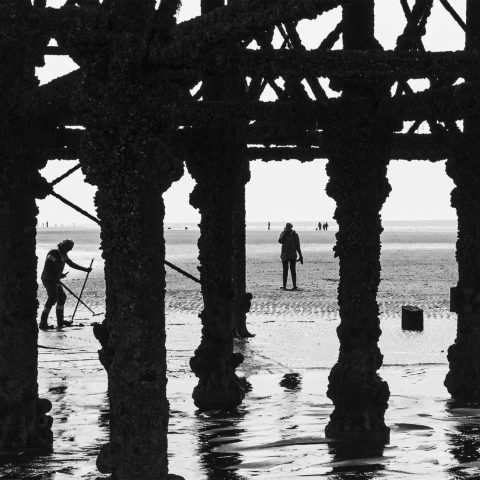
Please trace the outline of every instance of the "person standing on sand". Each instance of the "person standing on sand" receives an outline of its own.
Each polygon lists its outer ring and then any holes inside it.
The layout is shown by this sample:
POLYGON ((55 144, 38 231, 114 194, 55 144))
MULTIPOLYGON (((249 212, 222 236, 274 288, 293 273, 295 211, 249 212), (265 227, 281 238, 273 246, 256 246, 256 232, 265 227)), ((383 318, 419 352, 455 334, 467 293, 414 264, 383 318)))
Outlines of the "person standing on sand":
POLYGON ((290 266, 291 279, 292 277, 293 290, 297 290, 296 279, 296 271, 297 251, 299 256, 299 260, 303 265, 303 258, 300 247, 300 242, 298 234, 293 230, 293 226, 291 223, 287 223, 279 238, 279 243, 282 244, 281 253, 281 258, 283 266, 283 285, 281 289, 285 290, 286 288, 288 276, 288 269, 290 266))
POLYGON ((56 311, 57 327, 61 328, 65 326, 70 326, 73 322, 64 321, 64 306, 66 299, 66 295, 60 283, 60 279, 65 277, 68 273, 63 273, 64 266, 66 264, 75 269, 87 272, 89 272, 93 269, 80 266, 70 260, 67 253, 73 249, 74 243, 71 239, 67 239, 60 242, 57 249, 53 249, 48 252, 41 277, 42 282, 47 292, 48 297, 41 315, 39 328, 43 330, 50 328, 48 324, 48 316, 52 307, 56 303, 56 311))

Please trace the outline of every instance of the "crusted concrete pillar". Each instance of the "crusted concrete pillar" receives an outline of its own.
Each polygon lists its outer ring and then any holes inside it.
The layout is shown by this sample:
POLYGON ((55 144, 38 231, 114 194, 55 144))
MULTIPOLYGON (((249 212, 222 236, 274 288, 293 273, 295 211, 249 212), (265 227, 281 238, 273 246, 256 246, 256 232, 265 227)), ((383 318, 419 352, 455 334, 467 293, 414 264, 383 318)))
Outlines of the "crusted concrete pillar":
POLYGON ((165 275, 164 206, 162 195, 174 181, 179 179, 183 171, 182 163, 170 154, 164 141, 164 131, 170 125, 166 105, 177 100, 181 87, 169 82, 167 71, 160 75, 147 62, 152 34, 168 41, 173 26, 175 9, 172 2, 162 2, 159 11, 155 11, 155 1, 105 0, 97 9, 97 15, 86 30, 87 39, 78 36, 78 32, 67 33, 61 41, 75 53, 85 73, 78 100, 82 108, 86 137, 82 150, 82 167, 88 181, 98 187, 95 201, 100 222, 102 255, 105 261, 106 315, 104 323, 96 331, 102 342, 102 360, 107 368, 110 409, 110 426, 109 443, 103 447, 96 463, 101 473, 111 473, 117 480, 160 480, 168 477, 167 438, 169 408, 166 393, 165 304, 165 275), (92 37, 104 43, 89 51, 82 50, 92 37), (103 27, 99 33, 95 31, 97 24, 103 27))
POLYGON ((38 122, 23 95, 39 86, 33 68, 43 60, 38 53, 48 42, 48 38, 34 27, 34 9, 28 0, 9 0, 0 4, 0 50, 3 55, 0 77, 0 273, 0 454, 12 454, 29 449, 39 449, 46 452, 52 450, 53 436, 51 430, 52 418, 45 414, 51 409, 50 401, 38 399, 37 370, 37 285, 36 278, 37 258, 35 253, 36 241, 36 216, 38 211, 35 202, 35 196, 44 197, 46 193, 45 184, 41 180, 37 170, 45 166, 46 161, 38 150, 45 122, 38 122), (31 140, 26 144, 26 137, 31 140))
MULTIPOLYGON (((234 122, 217 121, 207 126, 196 126, 194 137, 190 143, 187 164, 190 173, 197 183, 190 197, 191 205, 199 209, 201 215, 199 249, 200 270, 204 308, 200 315, 202 322, 202 340, 190 361, 192 370, 200 380, 193 393, 194 404, 201 409, 230 409, 239 405, 244 397, 244 391, 235 373, 235 369, 243 360, 243 355, 233 353, 234 324, 232 315, 235 293, 233 282, 233 260, 234 212, 241 210, 242 194, 238 178, 242 170, 241 148, 234 148, 239 145, 234 122)), ((233 79, 206 76, 201 86, 204 100, 224 100, 238 93, 238 85, 233 79)), ((201 7, 204 14, 224 5, 224 0, 202 0, 201 7)))
POLYGON ((233 353, 234 328, 232 310, 235 296, 233 282, 233 256, 234 252, 232 235, 234 226, 233 212, 235 204, 239 201, 235 176, 238 168, 238 158, 224 155, 224 147, 233 131, 228 132, 228 126, 217 125, 212 130, 202 129, 197 130, 198 137, 194 140, 195 148, 187 162, 188 169, 197 183, 191 195, 191 204, 201 212, 200 237, 198 242, 199 252, 200 270, 204 308, 200 315, 203 325, 201 342, 189 364, 199 380, 193 394, 195 405, 202 409, 218 408, 227 410, 238 406, 244 398, 244 392, 235 373, 235 369, 244 360, 242 355, 233 353))
MULTIPOLYGON (((456 255, 458 266, 458 282, 454 292, 453 303, 458 316, 457 329, 457 334, 454 344, 448 348, 449 371, 445 380, 445 385, 453 398, 461 402, 480 402, 480 396, 480 226, 480 199, 479 195, 480 183, 480 166, 478 162, 480 154, 480 143, 471 141, 456 145, 456 150, 447 161, 447 172, 455 182, 455 187, 451 195, 452 206, 457 209, 458 221, 458 234, 456 246, 456 255)), ((465 131, 469 130, 466 120, 465 131)))
MULTIPOLYGON (((178 174, 178 169, 159 171, 142 152, 145 145, 144 139, 132 131, 134 124, 125 139, 102 138, 105 146, 109 145, 113 157, 105 157, 106 161, 116 159, 121 167, 115 174, 109 169, 109 181, 106 174, 96 182, 99 188, 96 198, 97 211, 102 224, 102 247, 105 266, 106 293, 108 297, 105 328, 108 333, 107 347, 110 357, 108 372, 110 408, 110 443, 102 449, 97 464, 102 472, 113 472, 118 479, 166 479, 168 469, 167 450, 167 437, 169 409, 166 393, 165 307, 165 246, 163 232, 164 207, 162 193, 166 187, 178 174)), ((98 147, 102 140, 96 135, 90 135, 98 147)), ((166 159, 156 158, 159 163, 166 159)))
POLYGON ((47 451, 52 450, 53 436, 51 430, 52 418, 45 415, 51 408, 50 401, 38 399, 37 370, 37 360, 38 356, 37 343, 38 332, 36 320, 38 303, 36 278, 37 258, 35 253, 36 239, 36 216, 38 211, 35 202, 35 195, 38 171, 35 167, 35 158, 14 155, 12 151, 6 152, 5 145, 0 145, 2 163, 0 169, 0 268, 2 274, 0 278, 0 453, 4 454, 32 448, 47 451))
MULTIPOLYGON (((327 395, 335 405, 326 429, 326 436, 354 440, 389 440, 389 428, 383 422, 389 396, 388 384, 379 377, 377 371, 382 365, 383 357, 378 347, 378 340, 381 333, 379 322, 379 312, 376 296, 380 279, 380 235, 382 231, 380 211, 390 191, 390 187, 386 177, 389 158, 390 128, 384 122, 375 120, 375 95, 389 95, 386 87, 359 82, 343 84, 343 96, 349 98, 361 96, 366 100, 371 99, 370 107, 363 111, 349 111, 335 123, 330 124, 325 130, 328 156, 327 172, 329 176, 327 192, 337 203, 335 218, 340 228, 336 236, 335 256, 339 258, 340 276, 338 291, 338 300, 341 322, 337 330, 340 346, 339 357, 330 374, 327 395)), ((364 1, 357 5, 344 7, 344 48, 349 49, 364 49, 373 47, 373 1, 364 1)))
MULTIPOLYGON (((448 351, 449 371, 445 380, 445 385, 453 398, 463 403, 480 402, 480 222, 480 167, 479 163, 480 145, 478 138, 480 124, 479 120, 464 119, 464 133, 470 137, 469 141, 462 140, 452 144, 451 155, 446 164, 446 172, 454 181, 455 187, 451 195, 451 204, 457 210, 458 222, 458 233, 456 247, 456 255, 458 266, 458 282, 454 292, 453 304, 458 315, 457 334, 454 344, 450 346, 448 351)), ((477 1, 467 0, 467 11, 466 50, 475 51, 480 49, 479 35, 480 31, 480 5, 477 1)), ((465 80, 479 80, 477 76, 465 80)))
POLYGON ((378 340, 381 334, 378 305, 376 299, 380 277, 380 235, 382 231, 380 211, 390 189, 386 176, 387 171, 389 134, 380 126, 370 122, 364 118, 354 118, 350 116, 348 125, 342 124, 337 128, 329 127, 327 134, 333 150, 329 155, 327 170, 330 179, 326 191, 337 203, 335 218, 340 228, 336 236, 335 256, 339 258, 340 276, 338 291, 338 300, 341 322, 337 330, 340 346, 339 357, 329 376, 328 397, 333 401, 335 408, 326 429, 327 436, 356 440, 365 439, 386 441, 389 436, 389 430, 383 422, 389 396, 388 386, 376 372, 382 366, 383 357, 378 347, 378 340))

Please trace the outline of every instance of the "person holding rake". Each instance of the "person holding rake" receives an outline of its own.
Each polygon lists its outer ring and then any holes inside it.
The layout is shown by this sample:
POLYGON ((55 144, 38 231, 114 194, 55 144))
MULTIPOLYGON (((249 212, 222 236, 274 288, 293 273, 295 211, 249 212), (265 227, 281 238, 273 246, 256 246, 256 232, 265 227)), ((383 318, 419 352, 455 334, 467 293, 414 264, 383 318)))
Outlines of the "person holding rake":
POLYGON ((57 249, 53 249, 48 252, 41 277, 42 282, 47 292, 48 296, 42 312, 39 327, 40 329, 45 330, 54 327, 48 325, 48 317, 51 309, 56 303, 56 310, 57 328, 61 329, 65 326, 69 326, 73 323, 64 320, 64 307, 66 300, 66 295, 62 287, 60 280, 68 274, 62 272, 66 264, 75 269, 87 272, 91 272, 91 267, 83 267, 75 263, 68 257, 68 253, 73 249, 74 243, 72 239, 65 239, 58 244, 57 249))

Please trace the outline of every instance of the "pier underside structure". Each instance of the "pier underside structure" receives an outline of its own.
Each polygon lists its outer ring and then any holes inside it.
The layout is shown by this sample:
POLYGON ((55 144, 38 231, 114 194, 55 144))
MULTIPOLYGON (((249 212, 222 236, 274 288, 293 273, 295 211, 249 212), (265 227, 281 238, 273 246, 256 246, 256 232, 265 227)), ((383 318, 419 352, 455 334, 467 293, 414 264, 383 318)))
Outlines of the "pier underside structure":
POLYGON ((67 0, 61 8, 47 7, 45 0, 3 0, 0 4, 0 150, 0 452, 53 447, 49 399, 39 399, 37 383, 36 214, 35 199, 58 194, 38 173, 50 159, 79 159, 86 180, 98 188, 95 200, 105 263, 106 319, 96 332, 102 344, 101 359, 108 372, 111 426, 109 443, 102 448, 97 466, 117 479, 159 479, 168 477, 167 445, 168 403, 166 396, 164 192, 183 175, 184 164, 197 183, 190 201, 201 213, 199 256, 203 300, 202 337, 190 363, 199 380, 192 397, 199 409, 234 409, 246 395, 235 373, 243 357, 233 351, 234 335, 247 336, 246 318, 251 300, 245 281, 245 186, 250 177, 249 161, 311 160, 327 157, 328 193, 337 203, 335 218, 339 226, 335 251, 341 265, 338 298, 341 321, 338 330, 341 351, 329 378, 328 395, 335 405, 326 434, 340 439, 389 441, 389 428, 384 424, 390 389, 377 373, 384 359, 377 345, 381 333, 376 296, 380 279, 381 208, 391 190, 386 177, 388 162, 396 159, 437 161, 447 159, 447 171, 456 185, 451 197, 459 219, 457 254, 459 277, 451 303, 458 314, 458 335, 448 354, 450 370, 445 383, 453 398, 463 402, 480 402, 480 196, 480 73, 480 7, 477 0, 466 0, 466 22, 447 0, 399 0, 405 17, 389 19, 404 25, 394 50, 386 51, 375 36, 375 0, 201 0, 201 15, 178 25, 176 16, 181 0, 67 0), (434 3, 450 12, 453 28, 463 28, 467 37, 464 51, 429 52, 422 43, 434 3), (40 86, 34 74, 46 55, 69 55, 79 69, 40 86), (303 21, 313 21, 332 11, 340 12, 338 25, 329 32, 319 31, 317 48, 305 49, 299 29, 303 21), (418 93, 412 86, 417 79, 428 79, 430 87, 418 93), (264 102, 266 88, 277 98, 264 102), (417 133, 421 124, 428 125, 428 133, 417 133))

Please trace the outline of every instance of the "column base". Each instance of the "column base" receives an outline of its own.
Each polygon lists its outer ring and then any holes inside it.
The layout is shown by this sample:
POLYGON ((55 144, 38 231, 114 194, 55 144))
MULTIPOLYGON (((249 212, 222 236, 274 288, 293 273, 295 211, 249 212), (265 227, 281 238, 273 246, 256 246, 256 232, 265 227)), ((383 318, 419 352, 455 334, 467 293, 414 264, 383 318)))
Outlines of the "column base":
POLYGON ((380 363, 375 357, 380 355, 377 347, 368 355, 358 351, 335 365, 330 374, 327 395, 333 402, 335 407, 325 431, 327 437, 347 441, 360 442, 364 441, 389 443, 390 430, 385 424, 385 412, 388 407, 389 391, 388 384, 377 374, 372 370, 380 363))
POLYGON ((194 388, 192 396, 195 406, 201 410, 221 410, 226 411, 233 410, 241 404, 245 396, 244 390, 238 381, 230 385, 225 389, 217 389, 199 385, 194 388))
POLYGON ((448 357, 450 361, 450 370, 447 374, 444 383, 453 400, 458 404, 480 404, 480 365, 472 362, 467 352, 462 348, 457 345, 451 345, 448 351, 448 357))
POLYGON ((236 368, 243 362, 243 355, 240 353, 230 353, 233 346, 233 341, 208 340, 203 338, 202 343, 195 352, 195 356, 190 359, 190 366, 192 370, 199 379, 198 385, 194 389, 192 396, 194 400, 194 404, 201 410, 222 410, 229 411, 241 404, 245 395, 245 392, 238 378, 235 373, 236 368))

